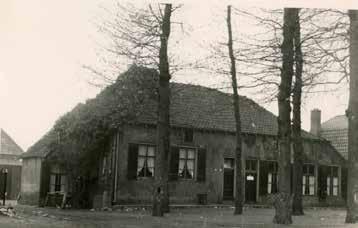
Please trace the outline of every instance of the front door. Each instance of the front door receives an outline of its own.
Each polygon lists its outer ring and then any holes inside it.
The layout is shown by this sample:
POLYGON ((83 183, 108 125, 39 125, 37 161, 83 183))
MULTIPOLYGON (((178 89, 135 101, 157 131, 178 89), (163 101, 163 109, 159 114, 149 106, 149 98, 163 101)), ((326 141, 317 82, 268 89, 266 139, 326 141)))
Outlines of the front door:
POLYGON ((257 180, 257 160, 246 160, 245 165, 245 202, 248 203, 254 203, 256 202, 256 198, 257 180))
POLYGON ((319 166, 318 171, 318 197, 320 202, 324 202, 326 201, 327 193, 327 166, 319 166))
POLYGON ((256 190, 257 178, 257 174, 255 173, 246 172, 245 177, 245 199, 246 203, 255 203, 256 201, 256 190))
POLYGON ((225 158, 224 161, 224 174, 223 193, 223 199, 226 200, 233 200, 234 196, 234 159, 232 158, 225 158))

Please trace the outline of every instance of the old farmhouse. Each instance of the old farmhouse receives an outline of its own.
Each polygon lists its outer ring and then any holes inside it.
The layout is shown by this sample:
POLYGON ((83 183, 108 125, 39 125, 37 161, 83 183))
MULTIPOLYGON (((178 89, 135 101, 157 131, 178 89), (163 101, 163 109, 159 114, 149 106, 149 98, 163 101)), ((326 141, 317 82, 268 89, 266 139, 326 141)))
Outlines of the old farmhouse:
MULTIPOLYGON (((234 175, 235 127, 231 95, 217 90, 200 86, 176 83, 171 83, 171 155, 169 175, 170 183, 170 203, 197 203, 199 198, 202 203, 218 203, 233 200, 234 194, 234 175)), ((91 189, 92 207, 100 207, 108 201, 113 204, 140 203, 150 203, 152 198, 153 175, 155 171, 156 137, 156 122, 157 104, 154 98, 145 101, 140 113, 131 123, 120 123, 108 139, 109 151, 100 161, 96 173, 97 188, 91 189)), ((247 97, 240 96, 242 129, 245 184, 245 203, 269 203, 271 194, 277 192, 278 151, 276 138, 277 134, 277 117, 247 97)), ((345 205, 346 169, 345 160, 328 141, 318 135, 303 131, 305 160, 304 160, 303 192, 305 205, 345 205)), ((70 195, 72 191, 65 172, 55 165, 45 168, 43 164, 49 152, 44 139, 54 137, 51 133, 45 136, 23 156, 22 199, 21 203, 37 204, 45 199, 49 192, 65 192, 70 195)))

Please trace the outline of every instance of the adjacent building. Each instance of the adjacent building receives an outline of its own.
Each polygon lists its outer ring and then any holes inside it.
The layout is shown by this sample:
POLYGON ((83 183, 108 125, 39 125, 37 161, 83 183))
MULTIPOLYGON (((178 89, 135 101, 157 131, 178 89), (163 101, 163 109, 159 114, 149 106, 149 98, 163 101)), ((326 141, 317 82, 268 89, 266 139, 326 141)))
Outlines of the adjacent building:
POLYGON ((328 120, 321 124, 320 121, 321 117, 321 111, 317 109, 316 109, 312 111, 312 115, 316 117, 317 123, 314 129, 320 136, 330 141, 334 148, 346 159, 348 159, 348 119, 346 115, 342 115, 336 116, 328 120))
POLYGON ((22 163, 20 157, 23 151, 20 147, 4 130, 0 128, 0 199, 4 198, 3 197, 3 191, 5 176, 6 172, 6 199, 16 200, 18 197, 20 192, 21 176, 21 169, 22 163))

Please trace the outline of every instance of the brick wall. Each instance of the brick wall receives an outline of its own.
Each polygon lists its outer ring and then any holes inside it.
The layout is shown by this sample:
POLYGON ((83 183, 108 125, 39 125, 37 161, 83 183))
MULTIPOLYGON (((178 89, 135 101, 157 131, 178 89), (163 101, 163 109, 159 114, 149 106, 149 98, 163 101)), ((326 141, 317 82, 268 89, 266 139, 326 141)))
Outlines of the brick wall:
MULTIPOLYGON (((170 195, 171 203, 193 203, 197 202, 197 194, 206 193, 208 198, 208 203, 221 203, 223 194, 223 164, 224 158, 234 158, 235 144, 235 135, 216 132, 194 131, 194 143, 183 143, 179 129, 174 129, 171 133, 171 144, 176 145, 206 148, 206 182, 198 182, 194 180, 178 180, 170 183, 170 195)), ((117 172, 118 178, 116 195, 117 203, 150 203, 152 198, 153 182, 153 178, 145 178, 134 180, 127 180, 127 166, 129 143, 155 144, 156 129, 152 127, 136 126, 128 126, 122 129, 118 151, 118 168, 117 172)), ((274 160, 278 157, 274 137, 257 135, 255 136, 245 136, 243 142, 243 159, 274 160)), ((333 164, 339 162, 336 153, 329 151, 330 147, 317 143, 306 141, 305 146, 306 162, 314 163, 333 164)), ((305 205, 312 205, 318 202, 317 197, 306 197, 304 201, 305 205)), ((258 202, 266 203, 265 197, 257 197, 258 202)))
POLYGON ((42 163, 42 159, 40 158, 27 158, 23 160, 23 163, 21 175, 22 180, 21 183, 21 194, 20 198, 19 203, 24 204, 34 205, 38 205, 39 203, 40 195, 41 175, 42 163))

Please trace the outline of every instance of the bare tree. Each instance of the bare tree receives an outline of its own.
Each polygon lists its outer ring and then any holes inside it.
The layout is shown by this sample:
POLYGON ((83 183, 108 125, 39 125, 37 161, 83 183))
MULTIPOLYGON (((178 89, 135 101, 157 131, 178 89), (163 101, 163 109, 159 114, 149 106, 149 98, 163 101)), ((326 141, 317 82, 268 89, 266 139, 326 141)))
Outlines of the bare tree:
POLYGON ((274 204, 276 211, 274 219, 273 218, 274 223, 283 224, 292 224, 291 209, 291 189, 290 185, 291 181, 291 168, 290 164, 291 152, 291 112, 290 99, 292 79, 294 72, 294 49, 293 45, 295 28, 298 15, 298 9, 290 8, 284 8, 283 42, 281 47, 282 55, 282 63, 281 80, 279 88, 278 101, 278 107, 279 111, 278 120, 278 134, 279 156, 278 162, 279 164, 279 193, 276 198, 274 204))
POLYGON ((294 162, 293 165, 293 181, 292 179, 294 196, 293 199, 293 215, 303 215, 302 195, 303 157, 303 145, 301 133, 301 109, 302 83, 303 60, 301 46, 300 20, 298 15, 297 17, 295 30, 294 34, 295 66, 294 83, 292 99, 293 109, 292 133, 293 143, 294 162))
POLYGON ((350 46, 349 50, 350 58, 350 79, 349 100, 349 104, 348 109, 346 113, 348 118, 348 169, 347 208, 346 223, 356 223, 358 220, 358 117, 358 51, 358 10, 349 10, 350 26, 350 46))
MULTIPOLYGON (((348 77, 348 55, 347 22, 348 18, 345 13, 337 10, 323 9, 302 9, 300 12, 300 27, 302 56, 304 67, 302 74, 303 97, 313 93, 320 92, 333 91, 337 89, 342 81, 348 77)), ((275 10, 255 9, 255 11, 236 10, 237 14, 255 24, 257 28, 252 34, 242 34, 240 40, 241 47, 237 49, 237 60, 240 64, 239 72, 244 79, 248 81, 248 87, 256 94, 262 94, 261 99, 266 102, 270 102, 276 99, 278 93, 279 77, 281 70, 282 53, 280 51, 281 43, 283 38, 281 32, 283 28, 282 14, 282 10, 275 10)))
POLYGON ((102 45, 102 50, 105 54, 101 56, 107 70, 99 70, 98 68, 90 66, 84 67, 91 72, 95 78, 92 83, 98 85, 110 84, 117 80, 122 80, 116 75, 129 65, 133 64, 156 69, 159 73, 158 88, 158 96, 157 147, 155 159, 155 170, 154 174, 155 178, 153 192, 153 216, 162 216, 164 211, 169 213, 168 171, 168 159, 170 147, 170 124, 169 120, 170 94, 170 80, 173 73, 184 67, 184 63, 174 64, 180 60, 173 61, 177 57, 170 49, 168 45, 172 24, 177 23, 171 20, 172 13, 182 6, 179 5, 174 7, 170 4, 150 4, 144 8, 138 7, 133 4, 123 4, 118 1, 114 10, 106 10, 107 14, 106 19, 101 19, 98 26, 101 33, 104 34, 107 40, 108 45, 102 45))
POLYGON ((236 62, 233 50, 233 43, 231 21, 231 6, 227 6, 227 17, 228 39, 228 48, 231 65, 230 74, 231 74, 233 94, 233 102, 235 119, 236 127, 236 138, 235 161, 235 175, 236 179, 235 184, 236 182, 235 207, 234 214, 242 214, 243 210, 243 188, 242 165, 242 148, 241 129, 240 110, 238 90, 238 86, 236 72, 236 62))
POLYGON ((170 124, 169 120, 170 102, 170 77, 168 57, 168 44, 170 32, 170 21, 172 10, 172 4, 165 4, 164 14, 161 25, 160 47, 159 58, 159 85, 158 108, 157 135, 157 147, 155 161, 155 183, 154 185, 153 216, 163 216, 163 212, 169 212, 168 171, 168 167, 169 163, 168 159, 170 147, 170 124), (159 199, 163 196, 163 201, 159 199))

